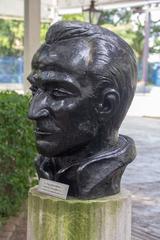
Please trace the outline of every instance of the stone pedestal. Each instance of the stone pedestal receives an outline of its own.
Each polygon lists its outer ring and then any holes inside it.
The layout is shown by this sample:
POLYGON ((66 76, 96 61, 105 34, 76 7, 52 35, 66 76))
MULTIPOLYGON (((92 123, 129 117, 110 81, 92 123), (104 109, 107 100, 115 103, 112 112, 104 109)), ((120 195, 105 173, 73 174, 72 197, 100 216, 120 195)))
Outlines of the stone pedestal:
POLYGON ((27 240, 131 240, 131 202, 129 192, 123 191, 119 194, 109 197, 101 198, 93 200, 80 200, 72 198, 65 200, 58 199, 38 192, 36 186, 30 190, 29 194, 28 213, 28 219, 27 240))

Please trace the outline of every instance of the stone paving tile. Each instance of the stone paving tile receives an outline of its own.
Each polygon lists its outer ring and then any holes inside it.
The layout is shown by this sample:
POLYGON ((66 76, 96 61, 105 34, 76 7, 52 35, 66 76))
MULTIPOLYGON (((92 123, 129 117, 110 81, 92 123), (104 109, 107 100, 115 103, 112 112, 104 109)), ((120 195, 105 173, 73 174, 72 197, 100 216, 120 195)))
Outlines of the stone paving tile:
POLYGON ((26 240, 27 224, 27 210, 25 205, 24 203, 23 210, 21 210, 25 212, 20 212, 17 216, 13 217, 10 217, 7 222, 0 230, 0 240, 26 240))
POLYGON ((135 161, 128 166, 124 175, 122 182, 122 186, 128 189, 132 194, 133 205, 132 216, 132 240, 160 240, 160 119, 143 118, 131 117, 127 117, 121 129, 121 133, 125 134, 131 137, 135 140, 137 148, 137 156, 135 161))
POLYGON ((137 155, 136 160, 130 164, 127 168, 123 177, 123 181, 121 182, 124 182, 128 184, 136 184, 148 182, 160 181, 160 119, 143 118, 133 117, 127 117, 124 122, 123 124, 120 132, 129 136, 133 138, 135 141, 137 149, 137 155))
POLYGON ((132 206, 133 204, 132 213, 132 233, 133 237, 138 235, 139 233, 139 239, 143 240, 143 237, 145 237, 144 239, 149 240, 156 239, 160 239, 160 193, 157 193, 156 197, 154 193, 158 191, 157 187, 159 186, 160 182, 155 182, 151 183, 146 183, 140 185, 142 186, 133 185, 127 186, 126 184, 126 188, 132 193, 132 206))

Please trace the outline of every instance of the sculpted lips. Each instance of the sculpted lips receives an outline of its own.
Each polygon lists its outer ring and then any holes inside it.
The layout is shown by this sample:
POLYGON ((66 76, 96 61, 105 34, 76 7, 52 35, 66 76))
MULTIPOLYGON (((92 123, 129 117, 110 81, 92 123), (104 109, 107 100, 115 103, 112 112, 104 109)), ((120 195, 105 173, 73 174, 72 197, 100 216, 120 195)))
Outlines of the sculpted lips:
POLYGON ((41 135, 52 135, 53 133, 39 129, 38 127, 35 131, 36 134, 41 135))

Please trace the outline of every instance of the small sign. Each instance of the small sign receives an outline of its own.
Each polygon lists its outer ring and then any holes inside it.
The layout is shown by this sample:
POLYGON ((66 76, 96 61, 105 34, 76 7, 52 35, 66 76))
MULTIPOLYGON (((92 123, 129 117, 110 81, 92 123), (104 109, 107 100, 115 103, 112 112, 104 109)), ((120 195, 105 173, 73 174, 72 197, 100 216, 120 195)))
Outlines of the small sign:
POLYGON ((69 186, 69 185, 54 181, 44 179, 40 178, 38 189, 38 191, 55 197, 63 199, 66 199, 67 197, 69 186))

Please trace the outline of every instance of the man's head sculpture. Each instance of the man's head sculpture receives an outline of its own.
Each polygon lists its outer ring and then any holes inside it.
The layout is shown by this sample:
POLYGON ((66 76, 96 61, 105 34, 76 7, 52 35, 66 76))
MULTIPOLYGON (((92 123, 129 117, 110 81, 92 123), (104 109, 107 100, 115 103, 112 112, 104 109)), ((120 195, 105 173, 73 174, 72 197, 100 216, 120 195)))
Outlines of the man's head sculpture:
POLYGON ((50 27, 47 33, 45 42, 35 54, 32 61, 32 72, 28 78, 31 84, 31 88, 33 95, 29 111, 29 118, 36 121, 36 136, 37 148, 40 154, 36 160, 36 166, 39 177, 45 178, 65 183, 70 185, 69 191, 69 195, 81 198, 87 199, 105 196, 114 194, 120 192, 120 181, 124 170, 128 163, 134 159, 135 155, 135 146, 133 140, 126 136, 118 135, 118 131, 130 105, 134 95, 136 84, 136 64, 134 55, 132 50, 127 43, 115 34, 98 26, 85 23, 75 22, 58 22, 50 27))

